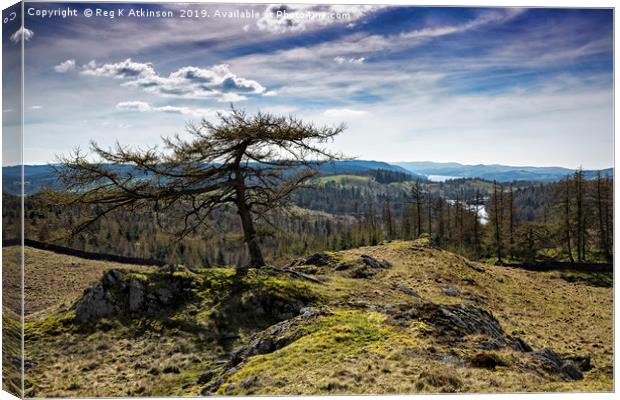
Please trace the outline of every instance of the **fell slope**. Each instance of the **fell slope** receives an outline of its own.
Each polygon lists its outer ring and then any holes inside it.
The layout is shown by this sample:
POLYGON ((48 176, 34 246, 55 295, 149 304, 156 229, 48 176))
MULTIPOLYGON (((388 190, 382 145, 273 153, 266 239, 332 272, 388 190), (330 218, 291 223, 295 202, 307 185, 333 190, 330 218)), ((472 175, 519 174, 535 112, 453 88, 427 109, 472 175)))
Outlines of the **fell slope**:
MULTIPOLYGON (((66 305, 48 308, 26 325, 27 391, 28 396, 97 396, 235 394, 316 394, 361 393, 584 391, 609 391, 613 389, 613 319, 612 289, 587 285, 585 281, 567 282, 556 272, 535 272, 478 264, 421 242, 393 242, 376 246, 318 255, 293 263, 287 271, 267 269, 240 276, 230 269, 165 272, 138 271, 120 274, 123 287, 139 284, 154 294, 167 281, 185 282, 187 295, 156 312, 119 312, 78 325, 75 309, 66 305), (555 370, 542 363, 554 358, 541 349, 551 349, 571 365, 579 364, 583 371, 555 370), (456 328, 450 325, 455 315, 462 317, 466 324, 456 328), (591 368, 584 364, 582 356, 591 356, 591 368), (528 344, 535 351, 524 351, 521 342, 528 344), (579 371, 583 379, 570 378, 579 371)), ((92 261, 82 260, 79 269, 102 272, 92 261)), ((50 304, 48 291, 37 291, 37 303, 50 304)), ((49 269, 54 269, 55 255, 50 255, 49 269)))

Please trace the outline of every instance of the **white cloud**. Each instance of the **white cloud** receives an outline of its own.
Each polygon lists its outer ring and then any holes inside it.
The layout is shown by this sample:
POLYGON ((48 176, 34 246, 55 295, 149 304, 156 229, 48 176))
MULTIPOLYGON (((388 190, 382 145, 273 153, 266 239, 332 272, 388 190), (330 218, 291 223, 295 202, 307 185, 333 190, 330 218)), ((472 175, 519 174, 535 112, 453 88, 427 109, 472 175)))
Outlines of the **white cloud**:
POLYGON ((151 111, 152 109, 151 105, 149 103, 140 101, 129 101, 125 102, 117 103, 116 108, 120 110, 131 111, 138 111, 142 112, 151 111))
POLYGON ((10 36, 10 40, 14 43, 18 43, 23 39, 24 41, 28 41, 34 36, 34 32, 33 31, 23 27, 20 27, 17 31, 10 36))
POLYGON ((591 168, 608 167, 613 161, 613 90, 591 88, 582 84, 568 90, 549 92, 513 91, 501 94, 466 94, 458 95, 426 91, 415 95, 406 100, 389 101, 363 106, 371 114, 366 118, 339 116, 335 110, 308 112, 299 116, 320 124, 346 122, 348 129, 334 140, 333 149, 346 149, 347 154, 364 159, 377 159, 385 161, 428 160, 445 162, 454 161, 469 164, 486 164, 499 163, 515 165, 542 164, 578 167, 581 162, 591 168), (592 133, 596 131, 596 140, 592 140, 592 133))
POLYGON ((72 71, 76 68, 76 63, 74 59, 68 59, 55 66, 54 65, 54 70, 59 73, 66 73, 72 71))
POLYGON ((181 107, 175 106, 153 106, 149 103, 140 101, 129 101, 116 104, 116 108, 123 111, 146 112, 166 113, 173 114, 178 114, 194 118, 200 118, 211 119, 217 117, 218 113, 225 112, 222 110, 218 110, 206 108, 181 107))
POLYGON ((360 65, 364 63, 365 61, 365 57, 353 58, 347 58, 339 56, 338 56, 334 58, 334 61, 338 64, 353 64, 360 65))
POLYGON ((352 23, 377 10, 385 6, 367 5, 302 5, 292 4, 290 5, 268 5, 263 15, 256 23, 259 29, 273 33, 281 33, 295 31, 303 31, 312 27, 319 27, 331 24, 346 24, 353 27, 352 23))
POLYGON ((359 118, 369 116, 370 112, 363 110, 359 110, 343 108, 334 108, 332 109, 328 109, 323 112, 323 116, 330 118, 340 118, 344 119, 353 118, 359 118))
POLYGON ((83 66, 80 72, 81 74, 85 75, 101 77, 109 77, 117 79, 127 79, 140 78, 152 76, 157 76, 151 63, 142 63, 134 62, 129 58, 117 63, 99 64, 94 60, 83 66))
POLYGON ((396 51, 416 47, 433 39, 440 37, 462 33, 479 28, 486 25, 505 23, 523 13, 525 9, 507 8, 499 10, 481 12, 480 14, 466 22, 459 24, 434 26, 408 31, 395 35, 368 34, 359 32, 353 33, 338 40, 321 43, 313 46, 302 46, 277 52, 272 55, 263 56, 266 58, 271 57, 277 58, 278 62, 289 61, 298 63, 302 61, 315 61, 321 57, 339 62, 343 64, 352 60, 362 64, 365 60, 358 61, 372 53, 396 51))
POLYGON ((159 75, 151 63, 140 63, 127 58, 124 62, 100 64, 93 60, 80 68, 80 73, 88 76, 107 77, 126 81, 121 86, 143 89, 146 92, 155 94, 165 97, 171 97, 195 99, 213 98, 222 102, 231 102, 244 100, 251 95, 259 95, 272 96, 276 93, 272 91, 267 92, 265 87, 256 81, 238 76, 231 71, 229 65, 225 64, 215 65, 209 68, 202 68, 190 66, 180 68, 166 76, 159 75))

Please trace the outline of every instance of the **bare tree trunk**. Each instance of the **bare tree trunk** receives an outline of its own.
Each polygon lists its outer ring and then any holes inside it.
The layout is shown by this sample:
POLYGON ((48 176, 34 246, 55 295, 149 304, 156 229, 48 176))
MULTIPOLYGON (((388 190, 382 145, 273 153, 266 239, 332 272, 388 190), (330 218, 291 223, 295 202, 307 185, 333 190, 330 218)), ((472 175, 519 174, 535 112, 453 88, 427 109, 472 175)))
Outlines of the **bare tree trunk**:
POLYGON ((246 243, 250 257, 250 267, 261 267, 265 265, 264 259, 258 241, 258 239, 250 213, 244 201, 240 201, 237 203, 238 211, 244 233, 244 240, 246 243))
POLYGON ((576 198, 577 240, 577 259, 579 263, 583 263, 585 258, 584 249, 584 243, 585 239, 584 230, 584 221, 583 198, 583 184, 581 175, 580 170, 575 172, 576 198))
POLYGON ((418 238, 420 236, 422 232, 421 211, 421 199, 420 186, 419 181, 416 181, 415 190, 416 211, 417 215, 417 234, 418 238))
POLYGON ((394 232, 394 226, 390 205, 388 201, 384 206, 384 219, 386 226, 387 235, 389 240, 393 240, 395 235, 394 232))
MULTIPOLYGON (((264 259, 261 251, 249 206, 246 202, 246 197, 245 193, 246 188, 243 175, 240 170, 235 170, 235 186, 237 211, 240 218, 244 235, 244 240, 248 249, 250 257, 250 267, 254 267, 257 268, 265 265, 264 259)), ((240 161, 241 157, 239 156, 236 158, 240 161)))
POLYGON ((433 239, 432 238, 432 202, 431 193, 429 189, 428 194, 428 220, 428 228, 429 238, 433 239))
POLYGON ((461 192, 461 202, 458 209, 460 213, 459 218, 459 249, 460 253, 463 253, 464 239, 464 219, 465 205, 464 194, 465 193, 461 192))
POLYGON ((600 242, 600 246, 607 261, 611 261, 612 259, 611 254, 609 248, 609 242, 608 237, 607 224, 605 218, 605 211, 603 207, 603 199, 602 176, 599 170, 597 174, 597 206, 599 221, 600 242))
POLYGON ((452 242, 452 232, 453 232, 451 228, 451 207, 450 203, 446 202, 446 213, 447 213, 445 226, 447 230, 446 235, 447 242, 450 243, 452 242))
POLYGON ((613 243, 614 239, 613 216, 613 181, 607 177, 605 180, 605 186, 607 187, 606 198, 603 204, 605 219, 604 217, 606 228, 607 236, 607 248, 609 252, 609 261, 613 261, 613 251, 614 247, 613 243))
POLYGON ((443 244, 444 236, 445 232, 444 231, 444 217, 443 204, 443 200, 440 195, 438 200, 438 204, 437 211, 439 217, 438 224, 438 238, 439 244, 443 244))
POLYGON ((574 263, 574 259, 573 257, 571 244, 570 225, 570 182, 567 176, 566 183, 564 207, 565 237, 566 243, 568 256, 571 263, 574 263))
POLYGON ((509 189, 509 243, 509 247, 510 257, 514 256, 513 255, 514 249, 514 213, 515 215, 514 203, 513 186, 511 182, 509 189))
POLYGON ((479 190, 476 190, 475 201, 474 208, 475 206, 474 221, 473 227, 474 235, 474 249, 476 257, 480 257, 480 239, 479 234, 480 236, 479 223, 479 212, 480 198, 480 194, 479 190))
POLYGON ((498 195, 497 190, 497 183, 498 182, 494 181, 494 194, 493 198, 494 208, 494 219, 495 231, 496 253, 498 260, 496 261, 500 264, 504 263, 503 262, 502 257, 502 252, 501 233, 500 229, 501 229, 499 213, 500 212, 499 207, 498 195))

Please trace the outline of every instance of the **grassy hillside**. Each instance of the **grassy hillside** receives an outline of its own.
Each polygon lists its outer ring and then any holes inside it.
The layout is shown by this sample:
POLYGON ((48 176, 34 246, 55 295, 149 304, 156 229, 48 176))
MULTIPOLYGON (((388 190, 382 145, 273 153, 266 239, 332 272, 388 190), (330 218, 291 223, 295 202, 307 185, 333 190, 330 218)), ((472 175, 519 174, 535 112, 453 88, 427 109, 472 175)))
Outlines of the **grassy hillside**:
POLYGON ((81 260, 27 248, 27 276, 33 307, 26 326, 27 392, 28 396, 142 396, 220 394, 316 394, 361 393, 575 391, 612 391, 612 340, 613 296, 611 288, 593 286, 585 279, 569 281, 558 272, 541 273, 475 263, 424 243, 399 241, 334 253, 325 253, 293 263, 288 271, 273 269, 251 270, 243 277, 225 268, 165 272, 147 268, 81 260), (151 294, 173 283, 185 294, 158 310, 141 313, 119 313, 78 324, 73 304, 104 270, 121 268, 128 272, 119 274, 122 285, 141 285, 151 294), (563 357, 590 356, 592 365, 578 381, 542 368, 535 354, 542 348, 550 348, 563 357), (441 322, 449 315, 475 319, 459 328, 441 322), (66 282, 66 297, 47 289, 54 278, 54 284, 66 282), (534 352, 515 351, 516 338, 530 345, 534 352))

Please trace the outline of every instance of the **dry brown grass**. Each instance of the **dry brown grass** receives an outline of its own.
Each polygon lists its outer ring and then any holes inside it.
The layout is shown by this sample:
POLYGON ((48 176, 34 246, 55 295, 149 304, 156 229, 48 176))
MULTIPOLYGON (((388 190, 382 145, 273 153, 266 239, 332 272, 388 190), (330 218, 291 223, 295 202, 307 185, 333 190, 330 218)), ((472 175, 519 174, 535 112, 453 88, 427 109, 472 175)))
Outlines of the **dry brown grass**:
MULTIPOLYGON (((613 390, 613 289, 566 282, 556 272, 542 273, 480 264, 482 272, 470 267, 470 262, 452 253, 406 242, 394 242, 379 246, 356 249, 339 253, 345 259, 367 254, 390 261, 394 266, 368 279, 350 279, 347 271, 326 273, 328 284, 308 286, 322 295, 322 303, 333 310, 334 315, 317 321, 308 335, 274 353, 254 357, 231 376, 221 388, 222 394, 297 394, 459 392, 606 391, 613 390), (535 348, 549 347, 563 354, 591 354, 594 367, 581 381, 565 381, 558 377, 534 374, 521 367, 528 357, 508 350, 498 350, 491 355, 506 364, 474 369, 469 363, 482 352, 473 345, 477 337, 468 337, 462 344, 451 347, 424 333, 425 327, 418 322, 405 327, 392 324, 379 312, 369 313, 369 306, 412 301, 411 297, 394 287, 403 284, 415 290, 424 300, 439 303, 475 303, 493 313, 507 333, 519 335, 535 348), (444 296, 442 288, 456 287, 462 295, 455 297, 444 296)), ((56 335, 32 336, 26 344, 26 357, 36 363, 27 375, 34 386, 28 394, 39 396, 199 395, 202 387, 196 380, 201 373, 213 368, 217 359, 225 357, 226 349, 192 332, 168 328, 137 333, 135 327, 108 320, 103 329, 86 332, 66 331, 56 335)), ((37 320, 48 318, 58 306, 73 302, 85 287, 100 276, 102 271, 119 265, 101 263, 29 250, 35 265, 30 273, 39 273, 66 286, 67 293, 50 293, 39 289, 52 287, 40 279, 38 289, 30 291, 38 307, 37 320), (72 277, 62 284, 65 273, 72 277)), ((180 310, 180 316, 198 324, 202 323, 202 311, 196 313, 180 310)))
MULTIPOLYGON (((85 289, 101 278, 104 272, 110 269, 118 269, 138 271, 150 271, 151 267, 90 260, 64 255, 42 250, 25 247, 25 271, 24 282, 25 306, 24 313, 30 321, 43 311, 69 305, 77 299, 85 289)), ((3 248, 4 257, 17 258, 20 250, 17 246, 3 248)), ((6 279, 19 287, 19 268, 12 270, 6 279)))

